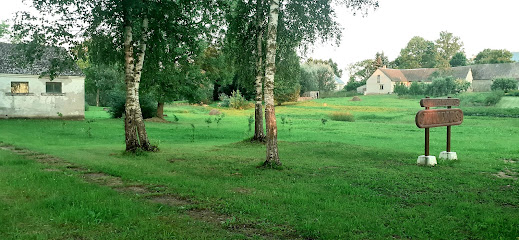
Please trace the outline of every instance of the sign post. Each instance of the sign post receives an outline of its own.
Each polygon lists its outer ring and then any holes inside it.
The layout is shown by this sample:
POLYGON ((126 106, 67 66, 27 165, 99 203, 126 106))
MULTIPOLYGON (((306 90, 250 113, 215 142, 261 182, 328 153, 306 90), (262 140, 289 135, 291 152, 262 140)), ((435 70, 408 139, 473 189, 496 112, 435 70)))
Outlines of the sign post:
POLYGON ((416 125, 420 128, 425 128, 425 154, 418 157, 417 164, 433 166, 437 164, 436 157, 429 155, 429 128, 445 126, 447 127, 447 142, 446 151, 440 152, 440 158, 444 159, 453 160, 457 159, 457 156, 455 152, 451 152, 451 126, 461 124, 463 120, 463 112, 459 109, 452 109, 451 106, 459 106, 460 100, 452 98, 442 99, 432 99, 428 97, 421 100, 419 104, 426 109, 418 112, 415 119, 416 125), (430 107, 447 107, 447 109, 430 109, 430 107))

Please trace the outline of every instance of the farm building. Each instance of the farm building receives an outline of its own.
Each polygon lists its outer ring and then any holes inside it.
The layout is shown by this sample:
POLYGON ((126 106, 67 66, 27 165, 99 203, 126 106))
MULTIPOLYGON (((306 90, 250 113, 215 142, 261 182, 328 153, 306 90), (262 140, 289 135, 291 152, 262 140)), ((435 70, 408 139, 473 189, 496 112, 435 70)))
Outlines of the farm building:
POLYGON ((335 91, 339 91, 343 90, 345 85, 346 85, 338 76, 334 76, 335 84, 335 91))
MULTIPOLYGON (((471 83, 471 87, 468 91, 473 91, 480 92, 489 91, 493 80, 497 78, 514 78, 519 80, 519 63, 507 63, 503 64, 486 64, 456 67, 450 69, 448 74, 459 80, 464 80, 471 83)), ((440 70, 436 68, 406 69, 396 69, 378 68, 368 79, 366 83, 366 89, 364 94, 393 94, 394 86, 400 83, 410 87, 412 82, 416 82, 431 83, 433 74, 434 73, 440 70)))
POLYGON ((51 118, 84 119, 84 78, 81 72, 78 68, 64 73, 60 76, 52 80, 47 77, 40 77, 41 74, 49 70, 50 62, 55 57, 50 50, 44 52, 41 59, 25 66, 20 65, 15 63, 13 56, 16 52, 15 45, 4 43, 0 43, 0 118, 51 118))

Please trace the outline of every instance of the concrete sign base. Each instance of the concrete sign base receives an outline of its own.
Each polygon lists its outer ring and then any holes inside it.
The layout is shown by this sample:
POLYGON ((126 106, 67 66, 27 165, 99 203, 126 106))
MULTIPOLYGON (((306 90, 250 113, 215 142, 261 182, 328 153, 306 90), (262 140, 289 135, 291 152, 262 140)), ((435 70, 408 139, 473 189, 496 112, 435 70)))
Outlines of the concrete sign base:
POLYGON ((417 160, 417 164, 420 165, 435 166, 437 163, 436 157, 434 156, 430 156, 420 155, 417 160))
POLYGON ((457 156, 456 152, 450 152, 442 151, 439 156, 440 159, 453 160, 457 160, 457 156))

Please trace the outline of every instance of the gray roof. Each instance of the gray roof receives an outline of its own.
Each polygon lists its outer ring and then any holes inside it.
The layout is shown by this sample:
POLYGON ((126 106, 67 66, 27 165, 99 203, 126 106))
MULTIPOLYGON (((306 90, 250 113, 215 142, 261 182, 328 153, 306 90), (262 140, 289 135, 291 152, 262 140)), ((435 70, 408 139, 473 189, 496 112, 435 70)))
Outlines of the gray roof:
MULTIPOLYGON (((51 65, 51 61, 54 59, 59 58, 55 50, 49 48, 45 49, 41 59, 37 59, 31 64, 22 64, 16 60, 15 56, 23 56, 20 51, 16 47, 16 45, 7 43, 0 43, 0 73, 7 74, 19 74, 36 75, 40 75, 48 71, 51 65)), ((83 75, 83 74, 77 65, 74 64, 73 69, 66 70, 59 75, 72 76, 79 76, 83 75)))
MULTIPOLYGON (((483 64, 467 66, 455 67, 449 69, 442 75, 447 75, 452 76, 457 79, 465 79, 470 71, 472 71, 472 76, 474 80, 489 80, 497 78, 514 78, 519 80, 519 63, 502 63, 500 64, 483 64)), ((430 76, 440 69, 434 68, 406 69, 385 69, 381 68, 380 70, 394 82, 428 82, 432 81, 430 76)))
POLYGON ((497 78, 512 78, 519 79, 519 63, 502 63, 500 64, 485 64, 473 65, 469 66, 472 70, 474 80, 489 80, 497 78))
POLYGON ((336 84, 345 84, 339 77, 335 75, 334 77, 336 84))

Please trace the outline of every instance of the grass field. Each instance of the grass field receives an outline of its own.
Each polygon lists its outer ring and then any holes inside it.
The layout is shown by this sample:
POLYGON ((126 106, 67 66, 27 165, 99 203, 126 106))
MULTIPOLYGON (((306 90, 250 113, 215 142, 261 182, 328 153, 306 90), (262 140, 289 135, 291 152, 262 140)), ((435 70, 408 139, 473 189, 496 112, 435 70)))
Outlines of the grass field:
POLYGON ((519 97, 503 97, 500 102, 496 105, 496 107, 503 108, 519 108, 519 97))
MULTIPOLYGON (((361 102, 353 102, 346 98, 329 98, 300 103, 290 103, 276 108, 280 155, 284 167, 279 170, 257 168, 265 159, 265 146, 242 141, 252 136, 247 122, 254 109, 240 110, 218 109, 226 114, 219 124, 205 122, 212 107, 193 106, 179 103, 166 106, 165 113, 170 123, 147 122, 147 129, 152 142, 160 147, 160 152, 135 155, 124 154, 124 128, 122 119, 112 119, 100 108, 91 107, 86 114, 87 121, 33 120, 0 120, 0 140, 6 150, 0 150, 0 239, 263 239, 297 238, 309 239, 516 239, 519 235, 519 202, 518 165, 519 121, 515 118, 466 116, 462 125, 452 127, 453 149, 458 155, 459 161, 440 161, 436 167, 416 166, 416 158, 423 153, 423 131, 414 125, 414 115, 421 110, 418 99, 399 99, 395 96, 363 96, 361 102), (332 121, 330 115, 337 112, 350 112, 356 121, 332 121), (41 160, 39 156, 50 156, 61 159, 57 165, 41 160), (103 183, 87 176, 103 176, 103 183)), ((431 133, 431 153, 437 156, 445 148, 446 128, 432 128, 431 133)))

